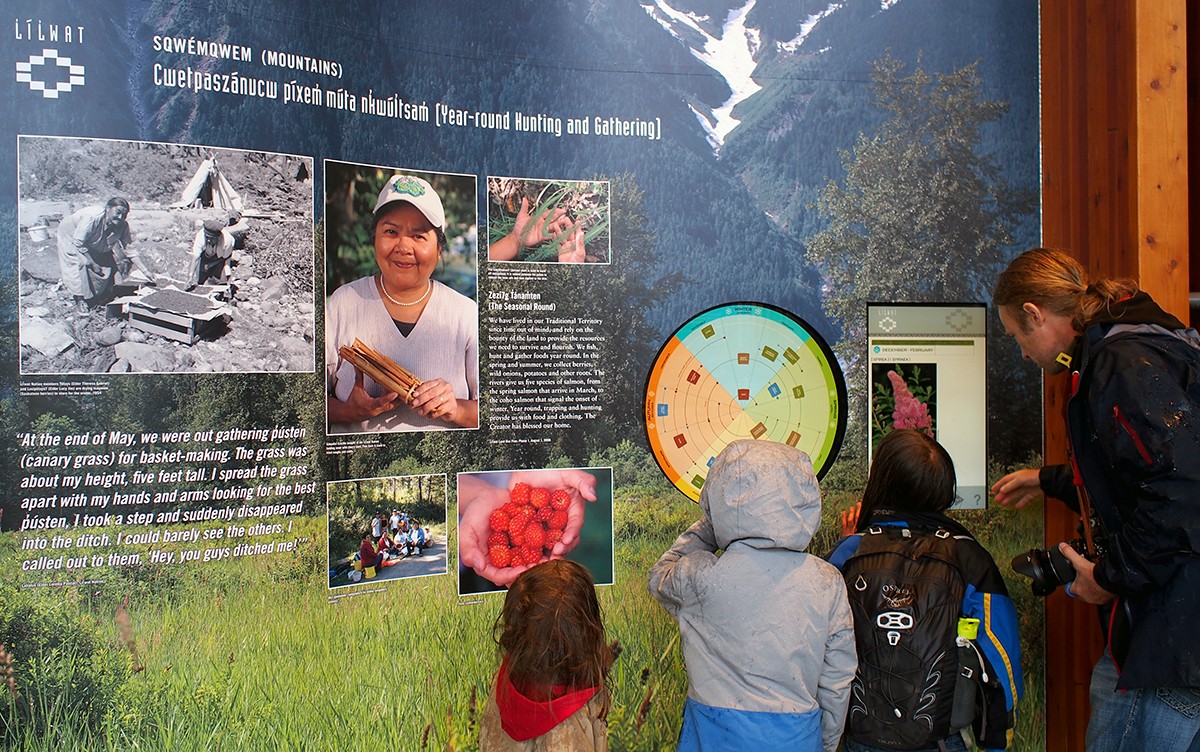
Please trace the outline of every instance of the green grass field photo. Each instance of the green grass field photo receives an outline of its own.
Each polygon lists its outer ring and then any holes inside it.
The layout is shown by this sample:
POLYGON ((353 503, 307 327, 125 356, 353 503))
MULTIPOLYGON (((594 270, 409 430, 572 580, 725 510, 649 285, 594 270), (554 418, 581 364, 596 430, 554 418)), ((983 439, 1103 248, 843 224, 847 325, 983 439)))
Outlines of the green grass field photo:
MULTIPOLYGON (((275 538, 293 542, 293 551, 203 563, 149 564, 48 574, 21 571, 20 534, 0 537, 0 568, 9 586, 0 591, 0 674, 8 683, 0 693, 0 739, 7 749, 34 751, 89 750, 306 750, 321 751, 378 746, 408 750, 477 750, 478 717, 500 658, 490 633, 504 595, 491 593, 459 598, 453 574, 329 589, 325 515, 265 520, 291 530, 275 538)), ((629 452, 596 459, 614 465, 615 584, 598 588, 608 634, 622 646, 612 674, 613 702, 608 721, 611 750, 674 750, 688 685, 676 624, 646 592, 646 571, 700 512, 651 467, 630 467, 629 452)), ((1044 661, 1041 654, 1042 604, 1006 565, 1013 555, 1041 543, 1040 504, 1018 512, 1001 509, 956 514, 1000 562, 1021 617, 1025 687, 1013 748, 1024 752, 1044 749, 1044 661)), ((839 539, 838 513, 855 502, 864 479, 853 472, 826 478, 823 523, 811 551, 824 554, 839 539)))

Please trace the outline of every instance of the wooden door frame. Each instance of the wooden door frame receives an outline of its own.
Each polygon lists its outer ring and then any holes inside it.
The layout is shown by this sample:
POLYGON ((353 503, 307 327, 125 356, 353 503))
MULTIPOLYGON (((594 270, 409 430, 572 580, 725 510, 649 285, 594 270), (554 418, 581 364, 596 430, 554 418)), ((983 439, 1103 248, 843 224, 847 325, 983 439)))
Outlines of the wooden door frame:
MULTIPOLYGON (((1189 322, 1189 243, 1187 43, 1187 0, 1049 0, 1041 3, 1041 40, 1042 244, 1072 252, 1094 277, 1131 276, 1168 311, 1189 322)), ((1060 592, 1046 599, 1046 750, 1083 750, 1088 711, 1088 686, 1091 668, 1102 647, 1096 611, 1069 600, 1060 592)), ((1065 460, 1066 430, 1061 417, 1068 387, 1065 377, 1051 377, 1044 383, 1044 454, 1047 464, 1065 460)), ((1046 545, 1076 537, 1077 516, 1053 500, 1045 506, 1046 545)))

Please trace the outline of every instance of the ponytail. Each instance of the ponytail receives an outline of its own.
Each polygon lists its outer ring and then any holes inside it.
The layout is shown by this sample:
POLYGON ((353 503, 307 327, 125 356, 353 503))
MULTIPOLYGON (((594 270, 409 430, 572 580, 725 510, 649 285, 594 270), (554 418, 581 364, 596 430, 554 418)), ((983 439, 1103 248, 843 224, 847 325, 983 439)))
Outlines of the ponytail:
POLYGON ((1028 331, 1028 317, 1023 308, 1024 303, 1029 302, 1048 312, 1069 317, 1075 330, 1081 332, 1102 311, 1137 292, 1137 283, 1130 278, 1105 279, 1089 284, 1085 270, 1075 259, 1060 251, 1043 248, 1034 248, 1023 253, 1014 259, 1000 276, 993 293, 993 304, 1006 307, 1023 331, 1028 331))

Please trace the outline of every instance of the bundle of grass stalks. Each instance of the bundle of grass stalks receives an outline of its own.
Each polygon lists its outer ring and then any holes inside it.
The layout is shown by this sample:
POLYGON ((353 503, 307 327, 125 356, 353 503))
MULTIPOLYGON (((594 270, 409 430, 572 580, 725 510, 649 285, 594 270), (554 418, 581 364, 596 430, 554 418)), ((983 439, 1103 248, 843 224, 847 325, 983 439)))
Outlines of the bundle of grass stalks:
POLYGON ((339 348, 340 356, 385 388, 402 396, 406 402, 411 401, 413 390, 422 383, 420 379, 388 357, 374 350, 357 339, 350 347, 344 346, 339 348))

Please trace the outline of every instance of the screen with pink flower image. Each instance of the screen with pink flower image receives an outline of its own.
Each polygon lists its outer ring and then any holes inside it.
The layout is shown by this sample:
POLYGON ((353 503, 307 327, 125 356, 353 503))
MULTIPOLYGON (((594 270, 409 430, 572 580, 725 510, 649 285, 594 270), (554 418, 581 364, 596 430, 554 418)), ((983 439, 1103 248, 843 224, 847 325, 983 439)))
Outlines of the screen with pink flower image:
POLYGON ((985 508, 986 504, 986 307, 982 304, 869 304, 868 309, 868 349, 870 409, 870 454, 887 434, 896 429, 911 428, 925 432, 944 446, 954 460, 958 486, 957 509, 985 508))

